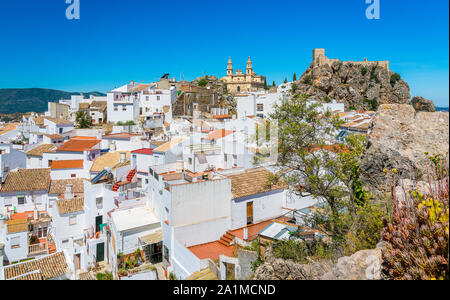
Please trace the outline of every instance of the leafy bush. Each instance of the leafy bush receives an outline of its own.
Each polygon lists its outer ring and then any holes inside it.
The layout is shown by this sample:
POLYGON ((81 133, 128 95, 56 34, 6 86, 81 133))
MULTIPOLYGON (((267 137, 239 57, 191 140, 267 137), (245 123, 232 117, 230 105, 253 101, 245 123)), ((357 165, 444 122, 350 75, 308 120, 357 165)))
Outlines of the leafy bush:
POLYGON ((202 78, 198 83, 199 86, 201 87, 205 87, 208 83, 208 81, 204 78, 202 78))
POLYGON ((97 273, 96 278, 97 276, 97 280, 113 280, 113 276, 111 272, 107 272, 103 273, 97 273))
POLYGON ((312 84, 312 80, 310 75, 306 75, 303 80, 303 83, 306 84, 310 85, 312 84))
POLYGON ((366 67, 363 67, 361 70, 361 75, 364 76, 366 75, 368 71, 366 67))
POLYGON ((273 243, 272 247, 275 258, 281 258, 287 260, 291 260, 298 263, 305 263, 309 262, 308 258, 317 259, 331 259, 335 257, 335 251, 332 245, 321 240, 313 239, 315 240, 301 242, 297 240, 281 241, 277 241, 273 243))
MULTIPOLYGON (((392 193, 393 213, 391 220, 384 219, 384 229, 382 233, 383 239, 386 243, 386 250, 383 254, 384 262, 384 271, 390 278, 398 280, 449 280, 449 274, 448 266, 449 256, 448 242, 449 236, 449 179, 447 170, 440 168, 439 172, 444 180, 436 180, 438 176, 428 171, 429 182, 435 181, 435 189, 431 189, 427 195, 422 194, 417 191, 413 191, 402 201, 398 200, 395 193, 392 193)), ((392 170, 392 176, 394 183, 396 170, 392 170)), ((391 177, 391 173, 387 174, 391 177)))
POLYGON ((397 73, 393 73, 395 74, 391 75, 390 82, 392 87, 394 87, 397 81, 399 81, 401 78, 399 74, 397 73))

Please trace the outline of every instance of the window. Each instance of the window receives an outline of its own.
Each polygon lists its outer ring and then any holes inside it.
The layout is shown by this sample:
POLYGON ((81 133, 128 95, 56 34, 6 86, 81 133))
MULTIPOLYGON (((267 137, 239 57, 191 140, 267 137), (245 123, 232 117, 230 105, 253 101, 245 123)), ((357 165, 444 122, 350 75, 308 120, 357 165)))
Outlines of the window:
POLYGON ((97 207, 102 206, 103 202, 103 197, 96 197, 96 203, 97 207))
POLYGON ((17 196, 18 204, 21 205, 25 204, 25 196, 17 196))
POLYGON ((74 216, 70 216, 69 219, 69 224, 70 226, 78 224, 77 223, 77 218, 75 214, 74 216))
POLYGON ((122 107, 122 111, 126 111, 127 109, 126 110, 126 105, 123 105, 122 107))
POLYGON ((264 105, 262 104, 257 104, 257 111, 261 112, 264 111, 264 105))
POLYGON ((59 133, 62 134, 63 132, 63 128, 59 128, 59 133))
POLYGON ((157 101, 159 101, 160 100, 160 96, 157 96, 157 101))
POLYGON ((71 174, 71 178, 76 178, 76 174, 71 174))
POLYGON ((227 154, 224 154, 224 162, 225 162, 229 161, 227 159, 227 154))
POLYGON ((12 238, 11 239, 11 248, 20 248, 20 237, 14 237, 12 238))
POLYGON ((189 164, 192 165, 192 158, 189 158, 189 164))
POLYGON ((118 106, 114 106, 114 111, 118 111, 118 106))

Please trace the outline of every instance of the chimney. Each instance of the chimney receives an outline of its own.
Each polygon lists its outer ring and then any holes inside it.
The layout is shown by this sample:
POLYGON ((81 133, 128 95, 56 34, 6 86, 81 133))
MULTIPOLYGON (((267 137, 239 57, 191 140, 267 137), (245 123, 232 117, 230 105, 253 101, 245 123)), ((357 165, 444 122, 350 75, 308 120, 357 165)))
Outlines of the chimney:
POLYGON ((73 186, 72 184, 68 184, 67 183, 65 192, 64 196, 65 200, 69 200, 74 198, 73 190, 73 186))
POLYGON ((120 163, 125 163, 126 161, 126 152, 120 152, 120 163))

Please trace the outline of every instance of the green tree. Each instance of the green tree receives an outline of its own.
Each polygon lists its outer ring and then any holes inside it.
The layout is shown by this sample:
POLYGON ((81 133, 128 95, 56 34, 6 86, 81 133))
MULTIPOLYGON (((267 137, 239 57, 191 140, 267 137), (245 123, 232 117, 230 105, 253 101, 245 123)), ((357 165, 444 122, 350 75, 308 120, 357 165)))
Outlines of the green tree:
POLYGON ((78 111, 76 115, 76 123, 78 124, 79 128, 90 128, 92 123, 92 120, 90 116, 87 112, 83 111, 78 111))
POLYGON ((276 87, 275 81, 274 80, 272 86, 275 87, 276 87))
POLYGON ((285 77, 284 83, 288 83, 287 77, 286 79, 285 77))
POLYGON ((296 73, 294 73, 293 76, 293 81, 296 81, 297 79, 296 73))
POLYGON ((207 79, 206 78, 202 78, 198 83, 199 86, 201 87, 205 87, 208 83, 207 79))
POLYGON ((360 135, 348 139, 347 145, 342 143, 330 146, 330 141, 334 141, 342 121, 329 111, 321 113, 319 109, 320 103, 310 103, 308 94, 291 94, 288 100, 275 107, 275 111, 270 117, 278 121, 279 157, 278 161, 279 173, 287 182, 291 190, 301 196, 310 195, 316 198, 322 203, 321 208, 316 211, 310 221, 315 225, 324 229, 337 244, 342 244, 349 229, 349 216, 353 215, 358 203, 364 203, 360 199, 368 196, 366 192, 358 196, 354 196, 354 189, 359 181, 359 170, 360 158, 365 148, 365 139, 360 135))
POLYGON ((267 90, 269 89, 267 83, 266 79, 264 79, 264 89, 267 90))

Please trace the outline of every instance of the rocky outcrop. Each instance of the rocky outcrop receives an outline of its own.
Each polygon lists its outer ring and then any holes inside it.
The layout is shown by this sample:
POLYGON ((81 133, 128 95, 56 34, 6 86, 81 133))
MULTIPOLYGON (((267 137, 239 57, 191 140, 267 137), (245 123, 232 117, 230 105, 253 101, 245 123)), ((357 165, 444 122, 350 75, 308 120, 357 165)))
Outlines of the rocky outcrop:
POLYGON ((371 191, 384 191, 388 190, 386 175, 382 170, 386 169, 390 170, 397 169, 399 178, 410 178, 418 181, 422 180, 426 170, 427 156, 423 153, 440 154, 448 164, 449 150, 449 112, 416 112, 411 105, 390 104, 381 106, 374 121, 373 128, 368 141, 368 148, 363 156, 361 168, 361 182, 371 191))
POLYGON ((338 262, 334 265, 329 261, 312 262, 307 264, 299 264, 289 260, 274 258, 270 248, 266 249, 265 254, 266 259, 265 264, 259 267, 256 271, 254 278, 256 280, 378 280, 383 279, 382 270, 382 252, 385 245, 379 244, 376 249, 359 251, 351 256, 338 259, 338 262))
POLYGON ((332 263, 328 261, 316 262, 312 262, 308 264, 303 264, 295 263, 294 261, 275 258, 270 247, 264 251, 265 263, 256 270, 254 277, 255 280, 318 280, 325 274, 331 270, 332 263))
POLYGON ((379 280, 383 279, 382 272, 382 265, 383 261, 382 254, 382 245, 373 250, 362 250, 348 257, 343 257, 338 260, 337 264, 333 266, 332 270, 321 277, 322 280, 379 280))
POLYGON ((377 65, 371 66, 365 66, 348 62, 335 62, 331 65, 321 65, 311 64, 309 67, 296 83, 297 87, 297 92, 305 93, 317 100, 327 102, 333 99, 339 102, 345 103, 346 109, 350 108, 368 110, 376 110, 380 104, 387 104, 396 103, 403 104, 408 102, 410 98, 410 89, 408 84, 401 79, 399 75, 377 65))
POLYGON ((434 112, 436 111, 434 103, 432 100, 428 100, 422 97, 415 97, 411 100, 411 104, 417 112, 421 112, 419 111, 426 112, 434 112))

